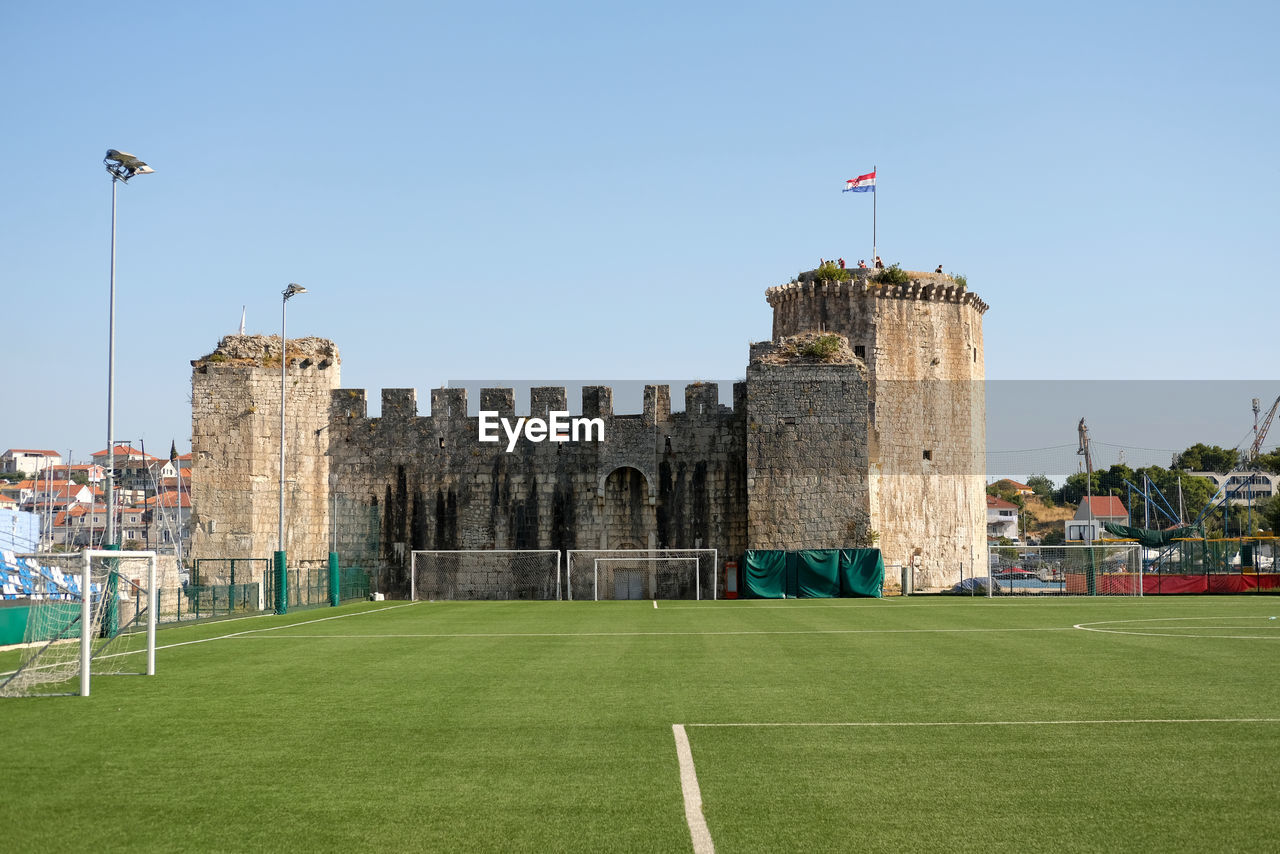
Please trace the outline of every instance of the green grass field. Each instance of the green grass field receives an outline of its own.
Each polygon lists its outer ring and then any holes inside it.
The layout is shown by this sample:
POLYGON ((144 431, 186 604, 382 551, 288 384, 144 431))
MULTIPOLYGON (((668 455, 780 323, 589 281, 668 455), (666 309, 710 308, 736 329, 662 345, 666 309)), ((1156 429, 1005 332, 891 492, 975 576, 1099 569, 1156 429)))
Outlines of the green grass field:
MULTIPOLYGON (((372 603, 160 631, 157 676, 96 678, 90 698, 0 700, 2 845, 6 851, 693 851, 673 725, 686 733, 709 835, 717 851, 1276 851, 1280 756, 1280 597, 1192 598, 1003 600, 935 598, 732 602, 372 603)), ((12 667, 13 652, 0 654, 0 670, 12 667)))

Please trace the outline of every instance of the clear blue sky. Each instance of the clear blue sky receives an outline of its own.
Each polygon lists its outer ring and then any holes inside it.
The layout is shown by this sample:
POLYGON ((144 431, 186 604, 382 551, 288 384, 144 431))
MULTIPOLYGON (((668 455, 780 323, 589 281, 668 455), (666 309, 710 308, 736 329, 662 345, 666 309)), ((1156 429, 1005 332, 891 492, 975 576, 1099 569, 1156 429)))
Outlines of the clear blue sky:
MULTIPOLYGON (((158 170, 120 189, 116 437, 146 439, 148 452, 190 447, 189 364, 238 327, 243 304, 250 332, 279 333, 281 288, 298 281, 311 291, 289 303, 289 334, 331 337, 341 349, 344 387, 417 387, 424 414, 431 388, 462 377, 741 378, 750 342, 771 334, 763 290, 826 258, 870 256, 872 196, 840 193, 845 179, 879 166, 879 254, 909 269, 960 271, 991 307, 984 326, 991 379, 1252 379, 1267 405, 1278 394, 1276 318, 1280 7, 1273 3, 1086 2, 1048 8, 1022 3, 395 3, 8 4, 0 34, 7 167, 0 195, 0 272, 6 312, 0 347, 7 411, 0 446, 69 449, 77 459, 104 447, 110 181, 100 162, 107 147, 135 153, 158 170)), ((1189 436, 1232 445, 1252 423, 1247 397, 1223 416, 1220 434, 1189 436)), ((1099 442, 1177 444, 1130 424, 1093 430, 1099 442)))

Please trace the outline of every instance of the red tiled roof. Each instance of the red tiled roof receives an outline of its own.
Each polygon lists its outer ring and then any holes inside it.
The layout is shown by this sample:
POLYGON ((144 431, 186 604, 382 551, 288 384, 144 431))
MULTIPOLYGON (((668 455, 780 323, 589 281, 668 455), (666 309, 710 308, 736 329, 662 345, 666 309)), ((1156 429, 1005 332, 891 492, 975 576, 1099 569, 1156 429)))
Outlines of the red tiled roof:
POLYGON ((987 509, 1011 509, 1018 510, 1017 505, 1002 499, 997 496, 987 495, 987 509))
POLYGON ((1095 496, 1091 498, 1082 498, 1076 519, 1085 518, 1091 513, 1094 518, 1103 517, 1128 517, 1128 512, 1120 498, 1116 496, 1095 496))
POLYGON ((59 451, 49 450, 32 449, 12 448, 7 450, 3 453, 10 454, 17 453, 36 454, 46 456, 60 456, 59 451))
MULTIPOLYGON (((147 460, 159 460, 159 458, 146 454, 139 450, 126 445, 116 445, 114 448, 114 455, 121 457, 125 456, 139 458, 147 460)), ((95 458, 98 457, 107 456, 109 450, 103 449, 90 455, 95 458)))

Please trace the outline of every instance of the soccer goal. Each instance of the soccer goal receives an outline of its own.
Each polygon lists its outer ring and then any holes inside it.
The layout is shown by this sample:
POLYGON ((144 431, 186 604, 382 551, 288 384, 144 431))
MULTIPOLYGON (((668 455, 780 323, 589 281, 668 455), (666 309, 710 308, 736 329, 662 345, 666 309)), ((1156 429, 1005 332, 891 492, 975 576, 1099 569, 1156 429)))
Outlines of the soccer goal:
POLYGON ((640 599, 716 599, 718 552, 714 549, 615 550, 571 550, 567 552, 566 575, 569 599, 581 600, 640 599))
POLYGON ((13 672, 0 674, 0 696, 90 695, 90 675, 155 674, 156 584, 156 552, 89 550, 75 554, 40 554, 23 556, 33 575, 24 642, 18 666, 13 672))
POLYGON ((411 552, 410 600, 557 600, 562 597, 559 550, 420 550, 411 552))
POLYGON ((987 595, 1002 596, 1048 595, 1143 596, 1143 571, 1140 545, 1126 542, 1088 545, 1028 546, 991 546, 990 551, 990 583, 986 589, 987 595))

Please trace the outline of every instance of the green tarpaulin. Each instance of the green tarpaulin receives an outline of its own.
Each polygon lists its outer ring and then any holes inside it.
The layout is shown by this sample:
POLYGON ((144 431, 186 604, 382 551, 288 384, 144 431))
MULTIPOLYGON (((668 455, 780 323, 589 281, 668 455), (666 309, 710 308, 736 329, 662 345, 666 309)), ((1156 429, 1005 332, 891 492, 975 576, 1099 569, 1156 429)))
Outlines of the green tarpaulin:
POLYGON ((884 570, 883 557, 878 549, 813 549, 793 551, 773 550, 747 550, 744 560, 744 598, 803 598, 880 597, 883 586, 884 570))
POLYGON ((1137 540, 1141 545, 1147 548, 1159 548, 1177 539, 1199 538, 1203 536, 1203 532, 1197 528, 1191 527, 1182 527, 1163 530, 1146 529, 1124 526, 1112 523, 1103 523, 1106 531, 1120 538, 1137 540))

